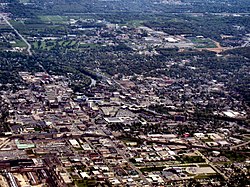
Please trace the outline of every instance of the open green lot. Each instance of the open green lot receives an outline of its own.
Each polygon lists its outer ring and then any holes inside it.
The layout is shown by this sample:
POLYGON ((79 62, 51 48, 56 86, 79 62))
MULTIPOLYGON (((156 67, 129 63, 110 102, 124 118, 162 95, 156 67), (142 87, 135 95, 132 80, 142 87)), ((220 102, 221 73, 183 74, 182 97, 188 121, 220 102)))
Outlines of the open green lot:
POLYGON ((27 44, 22 40, 21 40, 14 41, 17 43, 11 45, 14 47, 27 47, 27 44))
POLYGON ((88 179, 90 180, 79 180, 74 182, 77 187, 84 187, 95 186, 95 180, 94 180, 88 179))
POLYGON ((211 39, 207 38, 189 37, 188 39, 193 43, 194 43, 197 48, 216 48, 216 45, 211 39))
POLYGON ((36 41, 32 43, 32 45, 33 49, 40 50, 46 50, 48 51, 54 49, 52 48, 64 47, 69 49, 73 49, 77 47, 77 41, 69 40, 57 41, 59 40, 48 40, 44 41, 36 41))
POLYGON ((22 3, 29 3, 31 1, 29 0, 19 0, 21 4, 22 3))
POLYGON ((67 22, 69 18, 67 16, 51 15, 47 15, 45 16, 39 16, 40 19, 44 22, 50 22, 55 24, 58 23, 56 24, 61 24, 66 23, 66 20, 67 22))

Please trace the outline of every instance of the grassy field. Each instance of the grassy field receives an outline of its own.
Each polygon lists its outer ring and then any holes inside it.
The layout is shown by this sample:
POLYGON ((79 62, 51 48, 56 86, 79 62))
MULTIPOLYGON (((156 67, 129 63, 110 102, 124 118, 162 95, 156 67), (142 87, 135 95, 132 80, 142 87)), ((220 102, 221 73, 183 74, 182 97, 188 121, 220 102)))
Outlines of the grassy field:
POLYGON ((10 20, 10 22, 13 26, 13 27, 19 31, 20 32, 22 32, 26 30, 26 26, 23 21, 20 21, 10 20))
POLYGON ((76 181, 74 182, 77 187, 82 187, 95 186, 95 180, 88 179, 90 180, 84 180, 76 181))
POLYGON ((205 160, 200 156, 182 156, 182 158, 181 158, 184 164, 185 163, 198 163, 205 162, 205 160))
POLYGON ((67 16, 51 15, 47 15, 45 16, 40 16, 39 18, 44 22, 50 22, 54 24, 62 24, 66 23, 69 19, 67 16))
POLYGON ((193 178, 198 179, 205 179, 213 177, 217 177, 219 175, 217 174, 200 174, 202 175, 198 175, 193 178))
POLYGON ((22 40, 16 40, 16 43, 11 45, 14 47, 27 47, 27 44, 22 40))
POLYGON ((142 20, 131 20, 133 21, 128 21, 126 25, 134 27, 139 27, 144 25, 142 24, 146 21, 142 20))
POLYGON ((187 38, 193 43, 194 43, 197 48, 216 48, 216 44, 210 39, 208 38, 204 38, 190 37, 191 38, 187 38))
POLYGON ((29 3, 31 1, 29 0, 19 0, 20 3, 29 3))
POLYGON ((0 28, 1 30, 4 29, 8 29, 13 30, 6 24, 0 24, 0 28))
POLYGON ((34 49, 36 50, 40 49, 38 50, 48 50, 48 51, 52 49, 56 44, 56 41, 50 41, 46 42, 48 41, 44 41, 38 42, 37 41, 32 44, 34 49))
POLYGON ((159 171, 163 171, 163 169, 167 168, 165 167, 149 167, 145 168, 141 168, 140 170, 143 172, 148 172, 159 171))
POLYGON ((71 48, 75 48, 78 46, 73 46, 77 44, 77 42, 72 40, 59 41, 55 40, 49 40, 47 41, 42 41, 38 42, 38 41, 32 43, 32 46, 34 50, 43 50, 48 51, 52 49, 57 46, 62 47, 66 47, 70 49, 71 48))
POLYGON ((79 48, 97 48, 102 47, 100 44, 79 44, 79 48))

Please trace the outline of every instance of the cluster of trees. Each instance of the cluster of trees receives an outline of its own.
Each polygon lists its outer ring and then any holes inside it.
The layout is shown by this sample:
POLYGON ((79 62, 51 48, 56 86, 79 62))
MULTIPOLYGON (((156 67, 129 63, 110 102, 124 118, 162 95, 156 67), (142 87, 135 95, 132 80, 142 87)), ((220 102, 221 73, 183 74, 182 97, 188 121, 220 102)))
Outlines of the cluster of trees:
POLYGON ((84 87, 88 86, 91 82, 90 77, 97 79, 97 77, 94 73, 83 66, 80 65, 75 62, 69 60, 69 56, 66 58, 62 58, 62 54, 57 56, 58 55, 47 55, 45 54, 41 55, 28 56, 24 54, 19 53, 7 52, 1 52, 0 55, 1 64, 0 73, 0 83, 5 84, 9 83, 19 85, 23 83, 18 73, 22 71, 34 72, 43 71, 41 64, 48 73, 59 75, 63 75, 69 78, 72 82, 73 89, 78 86, 84 87))
MULTIPOLYGON (((18 71, 39 71, 40 67, 36 64, 40 64, 50 73, 68 76, 73 81, 72 84, 77 90, 84 85, 88 85, 90 81, 89 77, 98 78, 91 70, 99 68, 104 72, 111 75, 120 74, 128 75, 141 74, 152 76, 157 76, 166 75, 177 79, 182 77, 190 81, 192 86, 197 87, 197 85, 206 84, 208 79, 215 79, 224 83, 235 91, 241 93, 249 101, 249 85, 249 60, 243 57, 248 57, 248 48, 240 49, 230 52, 230 57, 220 58, 211 52, 201 52, 193 51, 179 52, 177 48, 169 49, 155 49, 160 55, 147 56, 138 54, 134 52, 124 44, 120 43, 119 45, 106 47, 101 46, 93 47, 81 48, 81 52, 68 50, 65 47, 58 44, 52 46, 50 51, 37 50, 35 56, 30 57, 20 54, 1 53, 2 60, 1 65, 1 77, 7 77, 12 70, 15 78, 9 79, 2 78, 2 82, 14 81, 19 78, 16 75, 18 71), (167 62, 177 62, 188 59, 190 61, 189 65, 198 68, 195 70, 191 69, 187 66, 182 66, 176 65, 169 67, 167 62)), ((208 15, 198 17, 183 15, 164 15, 164 13, 153 15, 159 19, 150 18, 144 14, 137 17, 135 16, 139 15, 134 12, 126 14, 103 14, 103 18, 107 17, 113 19, 118 15, 117 20, 128 22, 137 18, 142 19, 146 18, 144 25, 158 30, 162 30, 172 34, 180 34, 203 35, 211 38, 220 40, 222 34, 238 36, 250 31, 250 26, 248 20, 248 16, 236 17, 224 17, 208 15), (232 26, 235 24, 242 26, 243 30, 239 30, 232 26), (121 15, 125 16, 123 19, 121 15)), ((58 0, 49 1, 45 0, 40 1, 32 0, 31 3, 35 3, 35 8, 39 7, 41 12, 46 13, 46 11, 42 8, 47 7, 51 15, 58 6, 62 8, 61 11, 66 11, 62 7, 68 7, 70 13, 75 11, 71 7, 78 5, 78 10, 82 8, 89 8, 80 5, 91 3, 97 3, 93 0, 89 1, 75 0, 70 2, 66 1, 58 0)), ((17 11, 25 13, 32 12, 34 8, 22 4, 15 0, 7 6, 7 10, 17 17, 21 15, 17 11)), ((65 35, 68 31, 65 25, 57 25, 54 27, 46 27, 41 34, 45 33, 49 33, 53 35, 65 35)), ((32 24, 42 25, 37 18, 26 20, 27 25, 32 24)), ((117 1, 112 6, 117 6, 121 3, 125 3, 128 7, 133 1, 117 1)), ((78 22, 86 27, 93 26, 93 23, 88 23, 78 22)), ((145 4, 147 0, 139 2, 135 1, 135 5, 142 2, 145 4)), ((29 28, 23 31, 29 35, 29 28)), ((100 6, 105 2, 101 2, 95 6, 100 6)), ((108 7, 110 2, 105 1, 108 7)), ((29 15, 23 15, 26 17, 33 17, 29 15)), ((210 4, 206 0, 204 4, 210 4)), ((152 4, 148 2, 148 7, 152 4)), ((195 5, 195 2, 190 2, 195 5)), ((39 12, 33 15, 38 15, 39 12)))
POLYGON ((237 81, 229 82, 231 87, 232 88, 243 96, 245 100, 248 104, 250 107, 250 78, 249 74, 250 70, 249 66, 250 64, 250 47, 244 47, 246 48, 241 48, 235 49, 228 51, 225 52, 225 54, 229 54, 234 55, 239 58, 242 56, 245 58, 240 60, 236 60, 234 64, 235 64, 236 68, 239 67, 240 72, 236 70, 232 79, 236 80, 237 81))
POLYGON ((39 66, 37 65, 36 60, 34 57, 30 57, 24 54, 19 53, 7 52, 0 52, 0 72, 1 70, 0 77, 0 83, 5 83, 3 84, 11 83, 15 83, 20 82, 20 78, 18 74, 18 72, 22 71, 26 71, 33 72, 41 70, 39 66))
POLYGON ((184 163, 201 163, 206 161, 200 156, 182 156, 181 159, 184 163))
POLYGON ((161 30, 172 35, 186 34, 192 36, 199 36, 201 35, 205 37, 213 39, 219 42, 224 42, 224 45, 227 45, 227 40, 222 38, 221 35, 229 35, 239 39, 241 36, 250 32, 250 28, 249 17, 248 15, 239 17, 229 16, 217 16, 209 14, 205 15, 196 17, 187 15, 176 15, 174 19, 170 19, 162 18, 159 20, 153 20, 145 22, 144 25, 157 30, 161 30), (237 27, 234 26, 239 26, 237 27))
POLYGON ((9 5, 4 8, 5 13, 6 12, 11 13, 12 17, 15 18, 35 18, 36 16, 37 15, 33 12, 35 12, 35 8, 33 7, 28 7, 21 3, 20 2, 19 0, 10 0, 6 1, 6 0, 4 1, 8 3, 8 4, 9 5))
MULTIPOLYGON (((94 13, 98 15, 92 15, 102 19, 102 18, 119 23, 123 23, 128 19, 132 20, 131 18, 135 19, 139 19, 144 17, 150 14, 149 18, 155 15, 165 15, 169 13, 214 13, 223 13, 228 12, 232 13, 237 12, 249 12, 250 8, 250 2, 242 0, 238 1, 231 1, 225 0, 221 1, 197 0, 196 1, 190 0, 184 1, 179 4, 175 3, 161 3, 161 1, 141 0, 106 1, 90 0, 73 0, 69 1, 61 0, 30 0, 28 4, 24 4, 17 0, 0 0, 4 3, 9 3, 9 5, 5 8, 4 12, 10 12, 14 18, 37 18, 37 15, 79 15, 83 13, 94 13)), ((187 26, 185 22, 183 26, 187 26)))
POLYGON ((121 12, 136 12, 143 13, 162 12, 166 13, 173 12, 177 13, 188 12, 249 12, 250 8, 250 2, 242 0, 238 1, 228 0, 217 1, 201 0, 192 0, 180 1, 180 3, 165 3, 161 1, 157 0, 132 0, 114 1, 82 0, 73 0, 69 1, 61 0, 30 0, 32 7, 39 7, 38 11, 42 13, 47 12, 57 14, 67 13, 71 12, 76 13, 89 13, 87 12, 96 13, 103 12, 107 13, 112 12, 112 13, 121 12))

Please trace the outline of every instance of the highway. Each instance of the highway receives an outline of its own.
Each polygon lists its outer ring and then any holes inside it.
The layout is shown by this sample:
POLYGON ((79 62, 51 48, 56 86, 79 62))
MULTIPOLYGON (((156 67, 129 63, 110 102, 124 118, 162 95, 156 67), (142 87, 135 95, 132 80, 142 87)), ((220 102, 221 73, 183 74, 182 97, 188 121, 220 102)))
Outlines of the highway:
POLYGON ((17 31, 14 27, 6 18, 3 14, 0 14, 0 15, 5 22, 10 26, 21 39, 26 43, 27 47, 27 51, 29 55, 32 55, 31 48, 31 46, 25 38, 17 31))

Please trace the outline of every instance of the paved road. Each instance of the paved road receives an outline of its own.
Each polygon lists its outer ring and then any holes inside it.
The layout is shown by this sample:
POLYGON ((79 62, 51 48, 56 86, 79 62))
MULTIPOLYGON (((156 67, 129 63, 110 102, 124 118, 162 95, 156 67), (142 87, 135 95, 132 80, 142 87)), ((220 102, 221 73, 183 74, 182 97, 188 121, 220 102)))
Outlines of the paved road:
POLYGON ((10 142, 10 139, 9 138, 5 140, 0 144, 0 149, 4 147, 6 145, 8 145, 6 144, 10 142))
POLYGON ((249 143, 250 145, 250 141, 246 141, 248 142, 243 142, 245 143, 240 144, 230 147, 230 150, 232 150, 236 149, 240 147, 247 146, 249 143))
POLYGON ((248 47, 250 45, 250 41, 248 41, 244 43, 241 47, 248 47))
POLYGON ((228 180, 228 177, 222 172, 211 162, 199 151, 198 150, 194 152, 196 153, 204 159, 208 165, 209 165, 218 173, 222 176, 224 176, 222 177, 226 180, 228 180))
POLYGON ((105 74, 100 71, 100 70, 96 70, 96 74, 100 76, 105 80, 109 80, 119 86, 119 87, 124 90, 128 89, 123 86, 116 80, 111 77, 106 77, 108 76, 104 75, 105 74))
POLYGON ((103 157, 99 152, 98 148, 96 148, 96 146, 91 143, 88 139, 86 136, 84 139, 89 145, 91 145, 94 150, 98 153, 99 153, 99 154, 102 158, 107 167, 114 173, 116 178, 120 181, 123 186, 124 184, 121 177, 118 175, 117 174, 114 170, 113 167, 111 167, 109 163, 106 159, 106 158, 103 157))
POLYGON ((27 46, 27 51, 29 55, 32 55, 31 48, 31 46, 25 38, 17 31, 14 27, 6 18, 3 14, 0 14, 0 15, 3 19, 16 33, 26 44, 27 46))
MULTIPOLYGON (((151 184, 146 178, 143 174, 134 164, 130 162, 129 158, 125 155, 127 153, 123 150, 119 149, 111 139, 110 140, 111 145, 112 145, 119 155, 121 155, 123 159, 127 161, 128 165, 134 170, 136 171, 142 180, 143 180, 144 184, 147 184, 147 186, 152 186, 151 184)), ((92 121, 94 127, 96 127, 99 131, 103 131, 102 128, 95 123, 94 118, 92 121)), ((111 133, 112 134, 110 130, 109 133, 111 133)))
POLYGON ((123 158, 123 159, 127 161, 128 165, 139 174, 140 177, 144 182, 146 184, 149 186, 151 186, 151 185, 144 175, 143 174, 134 164, 130 162, 129 158, 125 155, 126 153, 125 151, 118 148, 117 147, 112 141, 112 140, 110 141, 112 145, 116 150, 123 158))

